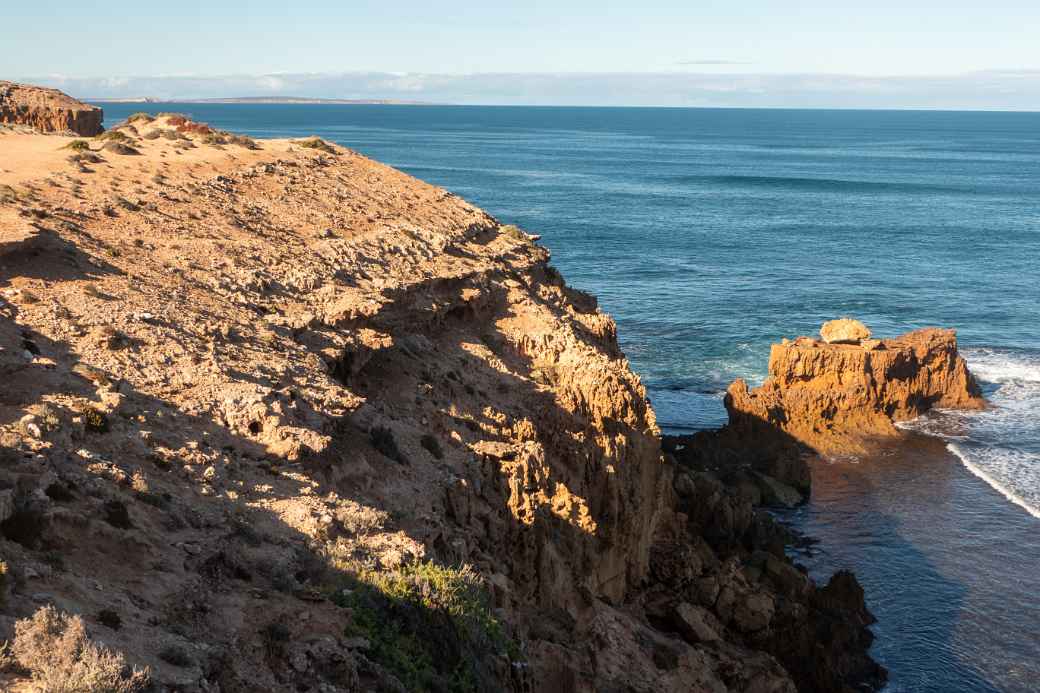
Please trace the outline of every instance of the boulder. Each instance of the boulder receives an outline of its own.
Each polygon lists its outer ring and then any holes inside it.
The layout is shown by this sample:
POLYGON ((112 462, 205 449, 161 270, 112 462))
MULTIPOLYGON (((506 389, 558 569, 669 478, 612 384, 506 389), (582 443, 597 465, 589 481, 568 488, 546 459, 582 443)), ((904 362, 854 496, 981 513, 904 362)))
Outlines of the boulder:
POLYGON ((717 621, 714 616, 705 609, 682 601, 676 608, 673 617, 673 621, 676 628, 686 641, 692 644, 712 642, 719 640, 717 621))
POLYGON ((823 340, 828 343, 858 343, 862 340, 870 338, 872 333, 861 321, 849 318, 842 318, 826 322, 821 326, 820 335, 823 340))

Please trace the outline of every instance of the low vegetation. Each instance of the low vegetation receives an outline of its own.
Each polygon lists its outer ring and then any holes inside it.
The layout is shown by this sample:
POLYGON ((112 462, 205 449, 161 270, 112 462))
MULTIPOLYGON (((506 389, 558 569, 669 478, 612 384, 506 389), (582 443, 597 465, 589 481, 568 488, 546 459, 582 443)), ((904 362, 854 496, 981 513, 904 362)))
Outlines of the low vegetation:
POLYGON ((353 618, 347 629, 347 636, 365 638, 370 644, 370 656, 397 677, 408 691, 465 693, 495 689, 495 664, 503 665, 517 658, 517 649, 493 615, 488 594, 477 573, 467 566, 459 568, 443 567, 431 562, 418 562, 393 571, 359 571, 336 598, 341 606, 349 608, 353 618))
POLYGON ((88 141, 81 139, 76 139, 66 144, 64 148, 79 152, 82 151, 87 151, 91 148, 88 141))
POLYGON ((334 154, 338 153, 334 146, 333 146, 324 140, 316 136, 295 142, 300 147, 319 150, 327 153, 334 154))
POLYGON ((30 673, 36 690, 46 693, 136 693, 147 688, 150 677, 148 671, 128 667, 124 656, 90 640, 81 618, 58 610, 52 606, 41 607, 31 618, 20 620, 15 625, 15 638, 10 650, 14 663, 30 673))

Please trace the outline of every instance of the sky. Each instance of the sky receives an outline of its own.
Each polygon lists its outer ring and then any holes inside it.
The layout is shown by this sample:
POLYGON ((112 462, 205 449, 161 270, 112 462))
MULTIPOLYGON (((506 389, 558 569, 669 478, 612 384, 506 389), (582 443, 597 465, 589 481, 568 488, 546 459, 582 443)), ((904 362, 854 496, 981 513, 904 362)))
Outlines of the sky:
POLYGON ((1040 109, 1040 0, 982 0, 748 1, 647 0, 619 3, 602 0, 509 1, 469 0, 369 2, 298 0, 128 2, 121 0, 92 3, 39 0, 11 4, 2 11, 6 29, 0 39, 0 78, 51 84, 81 97, 191 97, 281 95, 350 98, 390 98, 467 103, 921 107, 1040 109))

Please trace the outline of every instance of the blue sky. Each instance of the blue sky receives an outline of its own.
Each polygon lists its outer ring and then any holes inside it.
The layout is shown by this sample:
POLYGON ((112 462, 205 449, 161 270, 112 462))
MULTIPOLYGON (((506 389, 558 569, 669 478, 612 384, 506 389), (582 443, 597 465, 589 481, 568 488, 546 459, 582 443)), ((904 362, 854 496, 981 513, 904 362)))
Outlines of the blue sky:
POLYGON ((18 31, 5 31, 0 56, 0 76, 75 87, 79 96, 233 96, 281 93, 308 96, 415 98, 483 103, 568 102, 680 105, 745 105, 858 105, 1040 109, 1040 2, 931 0, 701 2, 648 0, 618 4, 603 0, 500 2, 465 0, 370 2, 271 1, 235 2, 59 2, 43 0, 4 7, 4 22, 18 31), (640 74, 655 77, 626 100, 640 74), (595 80, 579 80, 575 74, 599 74, 595 80), (300 92, 317 87, 337 93, 300 92), (130 93, 147 87, 153 93, 130 93))

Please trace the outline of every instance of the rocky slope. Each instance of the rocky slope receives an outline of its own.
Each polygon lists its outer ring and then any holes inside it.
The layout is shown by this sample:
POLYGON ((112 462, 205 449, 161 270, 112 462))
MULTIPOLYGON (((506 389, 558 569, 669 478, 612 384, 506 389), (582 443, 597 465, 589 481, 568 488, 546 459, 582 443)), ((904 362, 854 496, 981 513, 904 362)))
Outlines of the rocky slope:
MULTIPOLYGON (((785 533, 744 493, 719 482, 716 474, 663 454, 653 412, 617 344, 614 324, 588 295, 567 287, 533 239, 443 190, 321 140, 255 142, 176 117, 138 118, 90 142, 0 131, 4 170, 0 170, 0 537, 0 639, 45 603, 84 617, 89 635, 149 669, 157 691, 515 690, 582 691, 842 691, 878 685, 884 674, 866 655, 869 617, 854 578, 844 573, 819 589, 784 557, 785 533)), ((10 665, 3 685, 29 687, 35 671, 10 665)))
POLYGON ((102 132, 103 113, 100 108, 85 104, 69 97, 58 90, 0 80, 0 123, 25 125, 43 132, 69 132, 84 136, 94 136, 102 132))

